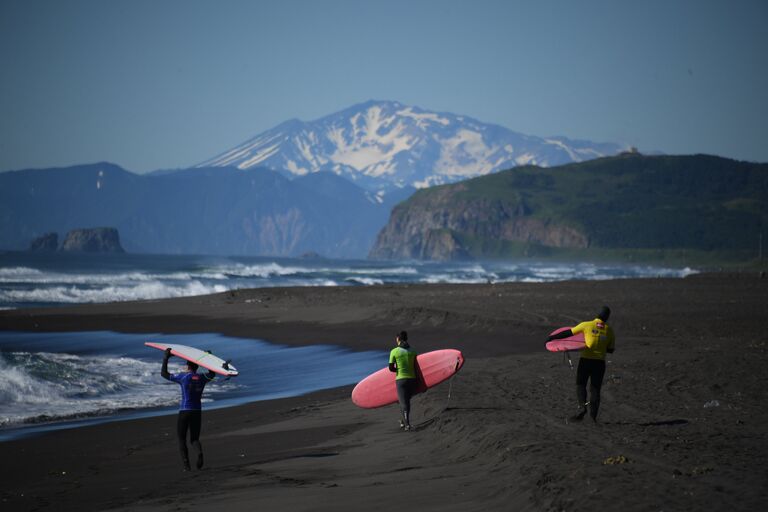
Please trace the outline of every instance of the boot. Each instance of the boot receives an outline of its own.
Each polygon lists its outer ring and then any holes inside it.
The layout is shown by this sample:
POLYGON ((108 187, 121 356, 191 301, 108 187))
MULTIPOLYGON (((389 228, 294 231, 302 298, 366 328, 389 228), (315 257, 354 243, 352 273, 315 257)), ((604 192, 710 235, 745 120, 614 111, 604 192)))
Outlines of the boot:
POLYGON ((569 422, 581 422, 584 417, 587 411, 586 407, 586 403, 585 405, 580 408, 578 413, 570 417, 569 418, 569 422))
POLYGON ((600 403, 599 400, 592 400, 589 405, 590 411, 590 417, 592 418, 593 422, 597 423, 597 419, 599 407, 600 403))
POLYGON ((191 444, 197 455, 196 460, 196 467, 198 470, 202 469, 204 462, 202 448, 200 441, 196 441, 191 444))

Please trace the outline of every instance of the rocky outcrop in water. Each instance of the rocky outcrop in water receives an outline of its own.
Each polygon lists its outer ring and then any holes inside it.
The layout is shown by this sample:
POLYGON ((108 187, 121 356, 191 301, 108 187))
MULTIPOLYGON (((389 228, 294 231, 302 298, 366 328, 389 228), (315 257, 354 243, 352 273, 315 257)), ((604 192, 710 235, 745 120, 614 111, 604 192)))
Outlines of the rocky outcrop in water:
POLYGON ((30 252, 55 252, 58 247, 58 234, 54 232, 48 233, 34 239, 31 243, 29 249, 30 252))
POLYGON ((125 252, 120 243, 118 230, 110 227, 98 227, 100 228, 77 229, 70 231, 66 236, 60 250, 63 252, 106 253, 123 253, 125 252))

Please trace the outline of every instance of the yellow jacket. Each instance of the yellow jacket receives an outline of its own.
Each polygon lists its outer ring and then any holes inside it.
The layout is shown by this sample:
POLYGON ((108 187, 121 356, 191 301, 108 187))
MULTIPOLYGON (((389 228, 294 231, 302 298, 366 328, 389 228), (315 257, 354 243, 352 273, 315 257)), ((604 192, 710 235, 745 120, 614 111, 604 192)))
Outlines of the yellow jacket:
POLYGON ((612 329, 607 323, 597 318, 591 321, 583 322, 570 330, 575 334, 582 332, 584 333, 586 348, 581 353, 582 358, 605 360, 606 351, 614 349, 615 337, 612 329))

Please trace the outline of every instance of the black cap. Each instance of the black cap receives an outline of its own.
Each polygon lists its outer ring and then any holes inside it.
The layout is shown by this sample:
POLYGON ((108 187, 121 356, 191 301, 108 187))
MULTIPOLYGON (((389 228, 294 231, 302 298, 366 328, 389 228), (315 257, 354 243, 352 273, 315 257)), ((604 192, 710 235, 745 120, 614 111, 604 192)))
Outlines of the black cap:
POLYGON ((610 308, 607 306, 603 306, 600 312, 596 317, 606 322, 609 319, 611 312, 610 308))

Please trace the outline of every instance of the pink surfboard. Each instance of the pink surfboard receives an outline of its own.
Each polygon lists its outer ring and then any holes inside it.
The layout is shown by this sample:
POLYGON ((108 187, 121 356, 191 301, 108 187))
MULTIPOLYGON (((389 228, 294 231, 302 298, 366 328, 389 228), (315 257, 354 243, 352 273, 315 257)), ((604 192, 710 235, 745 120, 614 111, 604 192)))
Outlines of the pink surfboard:
MULTIPOLYGON (((578 333, 573 336, 556 340, 550 341, 546 343, 546 350, 553 352, 559 352, 578 351, 584 349, 586 346, 583 333, 578 333)), ((571 327, 564 327, 554 330, 550 335, 556 334, 566 330, 571 329, 571 327)))
MULTIPOLYGON (((453 349, 444 349, 418 355, 416 360, 417 378, 417 388, 414 394, 422 393, 448 379, 458 372, 464 363, 464 358, 460 351, 453 349)), ((383 368, 367 377, 358 383, 353 390, 351 395, 353 403, 362 408, 376 408, 398 402, 394 371, 390 372, 388 368, 383 368)))

